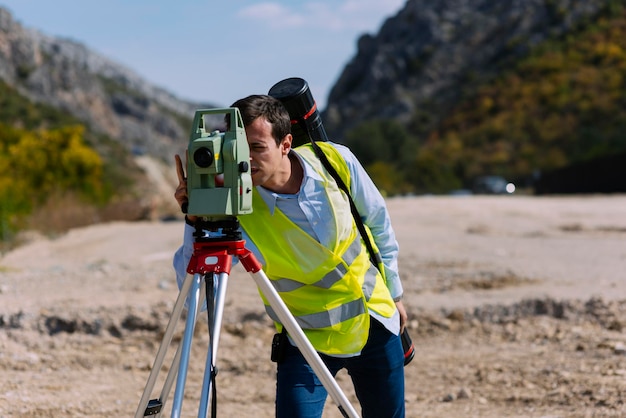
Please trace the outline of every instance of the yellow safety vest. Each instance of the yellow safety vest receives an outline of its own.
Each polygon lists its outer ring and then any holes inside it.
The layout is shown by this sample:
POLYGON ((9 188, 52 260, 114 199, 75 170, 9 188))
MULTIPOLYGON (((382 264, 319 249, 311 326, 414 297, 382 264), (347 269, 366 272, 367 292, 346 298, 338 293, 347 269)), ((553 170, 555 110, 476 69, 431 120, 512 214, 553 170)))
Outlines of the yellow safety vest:
MULTIPOLYGON (((298 154, 313 167, 326 182, 325 187, 334 217, 327 222, 333 223, 338 236, 331 248, 327 248, 301 229, 276 208, 273 215, 257 191, 253 191, 253 213, 239 218, 240 224, 265 258, 264 271, 316 350, 325 354, 338 355, 359 353, 367 341, 369 328, 368 308, 387 318, 393 315, 396 308, 382 274, 371 262, 366 248, 361 239, 351 214, 347 198, 324 168, 309 144, 297 148, 298 154)), ((318 143, 346 185, 350 185, 350 173, 345 160, 331 144, 318 143)), ((267 313, 276 323, 278 330, 282 327, 267 300, 262 295, 267 313)))

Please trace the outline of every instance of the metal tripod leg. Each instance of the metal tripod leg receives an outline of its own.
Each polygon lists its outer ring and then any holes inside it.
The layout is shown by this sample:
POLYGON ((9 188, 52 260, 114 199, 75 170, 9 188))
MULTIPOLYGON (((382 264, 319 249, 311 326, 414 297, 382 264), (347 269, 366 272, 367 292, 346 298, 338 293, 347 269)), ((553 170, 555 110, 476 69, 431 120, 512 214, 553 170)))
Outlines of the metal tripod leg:
POLYGON ((174 379, 176 378, 176 387, 173 399, 171 418, 179 418, 181 413, 192 341, 198 315, 204 299, 201 291, 203 278, 208 296, 206 300, 209 319, 210 349, 208 350, 201 396, 198 413, 198 417, 206 417, 208 413, 209 398, 211 391, 214 374, 217 373, 216 362, 228 277, 226 273, 219 274, 208 274, 204 276, 200 274, 189 275, 184 282, 180 292, 153 367, 136 413, 135 418, 149 416, 157 418, 161 416, 174 379), (186 322, 183 338, 177 350, 161 393, 159 399, 148 401, 154 386, 185 303, 189 295, 188 316, 186 322))
MULTIPOLYGON (((228 274, 223 272, 218 274, 200 274, 188 275, 182 286, 171 317, 135 416, 137 418, 148 416, 160 418, 174 378, 178 373, 171 418, 179 418, 182 404, 189 361, 189 355, 199 308, 203 302, 200 292, 204 278, 212 277, 212 283, 204 283, 207 288, 207 310, 209 314, 210 347, 207 356, 201 398, 197 418, 206 418, 213 377, 217 370, 215 366, 221 326, 228 274), (183 340, 179 346, 159 399, 148 400, 152 391, 179 318, 188 295, 189 299, 188 313, 183 340)), ((252 254, 246 250, 237 253, 242 264, 250 274, 267 299, 270 305, 335 403, 344 417, 358 418, 358 415, 286 306, 252 254)))
POLYGON ((315 350, 294 318, 263 271, 262 269, 256 272, 249 271, 258 286, 261 290, 280 320, 299 349, 338 407, 344 417, 358 418, 358 415, 317 352, 315 350))
MULTIPOLYGON (((163 408, 168 397, 174 380, 178 373, 183 351, 190 350, 190 342, 184 345, 184 340, 178 347, 159 397, 160 398, 149 400, 152 393, 169 347, 186 302, 188 295, 190 300, 184 337, 188 340, 192 338, 199 311, 198 307, 204 302, 204 296, 201 290, 202 275, 188 275, 182 285, 164 334, 163 339, 158 351, 145 388, 136 411, 135 418, 147 416, 158 418, 163 412, 163 408)), ((179 395, 178 403, 182 403, 182 391, 179 395)), ((188 363, 188 351, 185 356, 188 363)), ((183 371, 186 375, 186 366, 183 371)), ((173 407, 173 417, 175 412, 173 407)))
POLYGON ((228 274, 224 273, 214 274, 212 283, 206 283, 207 293, 207 310, 209 314, 209 331, 211 348, 208 352, 206 361, 204 379, 202 389, 202 394, 198 416, 201 417, 206 417, 208 412, 208 405, 209 397, 212 392, 213 379, 217 373, 216 363, 223 313, 228 278, 228 274), (212 296, 210 300, 208 296, 212 296))
POLYGON ((174 394, 171 418, 179 418, 180 416, 184 394, 184 389, 186 381, 192 340, 196 322, 196 315, 199 308, 200 292, 202 280, 202 274, 194 274, 188 300, 189 301, 188 312, 185 329, 181 346, 181 353, 178 368, 178 373, 176 387, 174 394))

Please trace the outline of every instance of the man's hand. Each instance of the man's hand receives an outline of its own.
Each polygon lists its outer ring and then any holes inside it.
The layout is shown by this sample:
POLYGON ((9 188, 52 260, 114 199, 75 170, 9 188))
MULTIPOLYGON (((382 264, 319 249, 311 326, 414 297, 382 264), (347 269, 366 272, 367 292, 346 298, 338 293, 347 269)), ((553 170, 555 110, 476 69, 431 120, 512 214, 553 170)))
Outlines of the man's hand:
POLYGON ((402 301, 397 301, 399 302, 395 302, 400 315, 400 328, 401 326, 400 332, 402 333, 407 325, 408 317, 407 313, 402 301))

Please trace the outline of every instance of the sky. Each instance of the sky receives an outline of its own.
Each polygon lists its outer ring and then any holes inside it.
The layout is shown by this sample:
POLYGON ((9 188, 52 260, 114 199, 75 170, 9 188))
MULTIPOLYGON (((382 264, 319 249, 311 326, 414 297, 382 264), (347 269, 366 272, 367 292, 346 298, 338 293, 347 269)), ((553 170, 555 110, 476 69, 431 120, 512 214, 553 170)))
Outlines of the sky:
POLYGON ((345 66, 356 55, 358 38, 365 33, 375 35, 387 18, 393 16, 403 7, 405 0, 325 0, 309 1, 287 0, 261 1, 235 0, 0 0, 0 5, 10 10, 14 19, 23 25, 48 35, 72 39, 132 70, 148 81, 171 92, 182 99, 224 106, 250 94, 266 94, 272 85, 288 77, 299 77, 306 80, 320 109, 324 109, 330 90, 345 66))

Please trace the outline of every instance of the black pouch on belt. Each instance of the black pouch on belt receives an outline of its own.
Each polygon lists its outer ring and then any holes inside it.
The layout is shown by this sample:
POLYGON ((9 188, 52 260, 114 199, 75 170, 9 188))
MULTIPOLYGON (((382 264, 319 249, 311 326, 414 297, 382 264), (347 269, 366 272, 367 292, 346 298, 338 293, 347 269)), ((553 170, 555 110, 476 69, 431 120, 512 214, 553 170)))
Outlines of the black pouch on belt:
POLYGON ((284 326, 281 332, 275 334, 272 341, 271 356, 271 361, 277 363, 281 362, 284 358, 287 349, 287 345, 289 344, 287 333, 284 326))

